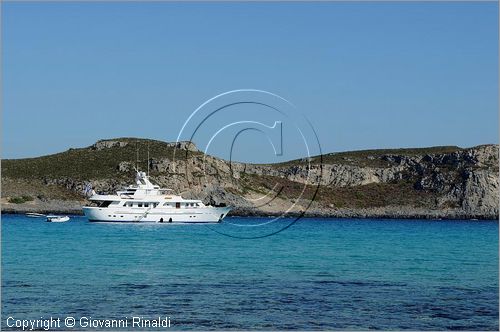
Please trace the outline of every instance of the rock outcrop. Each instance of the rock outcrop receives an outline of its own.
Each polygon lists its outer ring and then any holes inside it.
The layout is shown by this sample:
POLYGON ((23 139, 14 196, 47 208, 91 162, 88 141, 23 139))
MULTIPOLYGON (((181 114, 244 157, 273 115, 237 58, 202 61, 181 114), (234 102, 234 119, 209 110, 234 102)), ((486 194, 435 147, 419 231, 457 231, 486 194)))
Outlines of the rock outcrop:
POLYGON ((100 140, 93 145, 92 144, 91 149, 99 151, 105 149, 107 149, 115 147, 124 147, 128 145, 128 142, 121 141, 115 140, 100 140))

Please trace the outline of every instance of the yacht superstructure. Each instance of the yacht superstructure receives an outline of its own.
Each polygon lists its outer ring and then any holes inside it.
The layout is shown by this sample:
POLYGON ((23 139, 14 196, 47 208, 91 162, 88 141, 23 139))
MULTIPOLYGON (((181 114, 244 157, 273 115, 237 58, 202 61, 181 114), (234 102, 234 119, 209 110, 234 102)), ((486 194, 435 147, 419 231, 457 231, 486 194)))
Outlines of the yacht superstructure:
POLYGON ((136 176, 136 184, 127 187, 113 195, 100 195, 93 192, 89 199, 93 206, 87 206, 83 207, 83 211, 86 217, 91 221, 118 222, 143 222, 188 223, 213 223, 220 222, 230 211, 230 207, 214 207, 209 205, 205 205, 201 200, 195 200, 183 199, 180 195, 176 195, 169 189, 163 189, 156 185, 152 184, 145 172, 137 171, 136 176))

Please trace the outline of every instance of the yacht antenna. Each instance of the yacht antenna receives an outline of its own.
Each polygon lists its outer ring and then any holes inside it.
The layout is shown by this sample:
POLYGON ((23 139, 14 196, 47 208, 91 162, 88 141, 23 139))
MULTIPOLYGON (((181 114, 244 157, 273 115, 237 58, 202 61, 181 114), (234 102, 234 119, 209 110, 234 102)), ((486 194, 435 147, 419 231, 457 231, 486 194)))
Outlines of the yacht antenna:
POLYGON ((137 173, 139 171, 138 166, 139 160, 139 156, 138 143, 136 140, 136 169, 137 173))
POLYGON ((148 142, 147 158, 147 175, 149 179, 149 172, 150 164, 149 149, 150 143, 148 142))

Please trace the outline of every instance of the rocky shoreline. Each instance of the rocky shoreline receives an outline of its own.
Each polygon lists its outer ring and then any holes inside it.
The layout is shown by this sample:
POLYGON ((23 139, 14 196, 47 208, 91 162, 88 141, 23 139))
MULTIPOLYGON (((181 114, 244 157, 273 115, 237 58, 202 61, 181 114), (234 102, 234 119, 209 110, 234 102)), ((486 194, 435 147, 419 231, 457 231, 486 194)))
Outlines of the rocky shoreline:
MULTIPOLYGON (((401 207, 392 207, 361 209, 333 209, 329 210, 317 209, 311 209, 304 212, 303 214, 299 212, 290 212, 283 215, 286 217, 297 217, 334 218, 346 219, 350 218, 361 219, 413 219, 436 220, 498 220, 498 217, 494 215, 474 214, 466 213, 459 209, 437 210, 418 209, 411 207, 401 207)), ((84 215, 81 208, 86 202, 76 201, 68 201, 54 200, 56 201, 38 202, 33 202, 21 204, 2 203, 1 214, 21 214, 30 213, 84 215)), ((235 208, 230 212, 228 216, 241 217, 276 217, 282 214, 279 212, 272 212, 257 210, 249 208, 235 208)))

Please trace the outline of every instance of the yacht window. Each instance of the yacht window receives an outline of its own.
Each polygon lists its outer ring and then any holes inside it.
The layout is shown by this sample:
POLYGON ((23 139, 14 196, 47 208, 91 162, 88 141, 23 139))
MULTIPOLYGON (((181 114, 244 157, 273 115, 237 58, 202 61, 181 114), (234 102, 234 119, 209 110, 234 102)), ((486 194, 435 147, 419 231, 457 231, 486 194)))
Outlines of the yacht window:
POLYGON ((149 203, 145 203, 144 206, 145 207, 149 207, 149 203))
POLYGON ((176 202, 176 208, 180 208, 181 207, 181 203, 180 202, 176 202))
POLYGON ((199 203, 196 203, 196 207, 199 207, 199 203))
POLYGON ((142 203, 138 203, 138 207, 142 207, 144 205, 142 203))
POLYGON ((104 201, 98 206, 103 208, 105 207, 107 207, 113 202, 111 201, 104 201))

